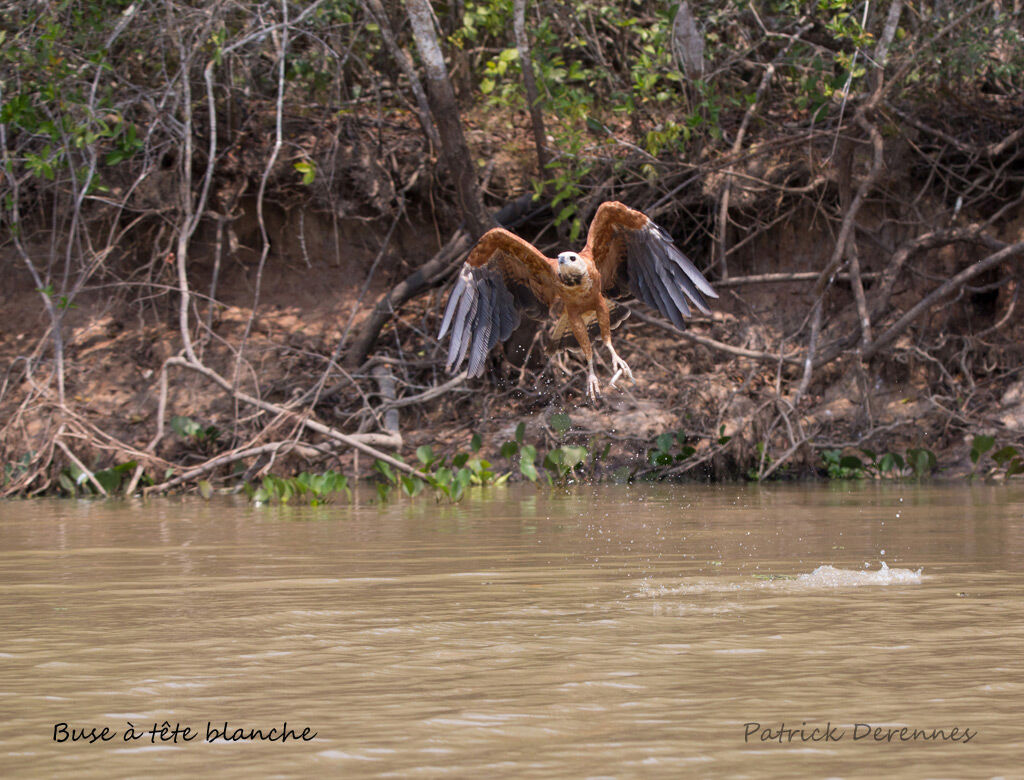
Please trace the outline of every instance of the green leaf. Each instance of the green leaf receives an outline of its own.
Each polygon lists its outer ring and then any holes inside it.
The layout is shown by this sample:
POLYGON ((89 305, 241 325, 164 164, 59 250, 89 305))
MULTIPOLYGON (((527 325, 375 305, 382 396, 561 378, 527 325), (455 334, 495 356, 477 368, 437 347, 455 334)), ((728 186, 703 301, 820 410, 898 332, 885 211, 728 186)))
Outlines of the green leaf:
POLYGON ((521 459, 520 464, 520 471, 529 481, 536 482, 538 478, 538 473, 536 467, 532 461, 521 459))
POLYGON ((933 452, 925 448, 913 448, 907 450, 907 459, 917 478, 920 479, 924 476, 928 475, 937 465, 937 461, 933 452))
POLYGON ((549 420, 550 427, 558 434, 563 434, 571 428, 571 420, 568 414, 562 413, 556 413, 551 416, 549 420))
POLYGON ((588 449, 583 446, 569 446, 563 447, 564 457, 563 462, 566 467, 571 470, 584 463, 589 455, 588 449))
POLYGON ((171 427, 179 436, 186 439, 196 437, 201 431, 201 427, 192 418, 184 416, 174 416, 171 420, 171 427))
POLYGON ((532 482, 537 482, 538 474, 535 465, 537 455, 536 448, 532 445, 523 445, 520 450, 520 470, 523 475, 532 482))
POLYGON ((979 435, 974 438, 972 445, 971 452, 972 461, 976 463, 981 454, 983 454, 993 448, 995 444, 995 437, 990 435, 979 435))
POLYGON ((663 433, 656 438, 656 446, 659 451, 663 453, 667 453, 671 451, 675 437, 673 433, 663 433))
POLYGON ((1008 478, 1016 475, 1024 473, 1024 459, 1017 457, 1012 460, 1006 470, 1006 475, 1008 478))
POLYGON ((570 203, 562 208, 555 219, 555 224, 557 225, 561 224, 570 218, 575 212, 577 207, 575 203, 570 203))
POLYGON ((505 458, 511 458, 519 452, 519 444, 515 441, 507 441, 502 446, 500 450, 500 455, 505 458))
POLYGON ((206 480, 200 480, 197 484, 200 495, 205 499, 210 499, 213 493, 213 489, 211 483, 206 480))
POLYGON ((469 458, 469 453, 458 453, 453 459, 452 464, 455 469, 461 469, 465 465, 469 458))
POLYGON ((555 470, 560 472, 562 471, 564 455, 562 448, 555 448, 546 455, 543 461, 543 466, 546 468, 555 470))
POLYGON ((339 473, 333 473, 332 485, 328 492, 345 492, 347 495, 351 493, 347 483, 347 477, 339 473))
POLYGON ((479 451, 482 445, 482 438, 478 433, 474 433, 471 438, 470 447, 471 451, 475 453, 479 451))
POLYGON ((402 489, 409 497, 414 497, 422 491, 424 484, 422 480, 408 475, 402 475, 401 478, 402 489))
POLYGON ((841 468, 852 469, 863 469, 863 462, 856 456, 849 455, 841 458, 839 465, 841 468))
POLYGON ((515 439, 520 445, 523 444, 526 426, 524 422, 520 422, 517 426, 515 430, 515 439))
POLYGON ((391 466, 387 462, 377 459, 374 463, 374 469, 384 476, 389 483, 393 484, 397 484, 397 478, 391 466))
POLYGON ((107 469, 101 471, 95 472, 94 476, 96 480, 104 489, 109 496, 117 493, 122 480, 122 474, 112 469, 107 469))
POLYGON ((994 452, 991 456, 993 460, 1001 467, 1019 454, 1017 448, 1007 445, 994 452))
POLYGON ((424 465, 429 467, 436 459, 433 453, 431 445, 422 445, 416 449, 416 457, 424 465))
POLYGON ((506 62, 509 62, 513 60, 518 59, 519 54, 517 49, 513 48, 509 48, 503 50, 499 55, 499 60, 506 62))
POLYGON ((293 168, 298 172, 302 174, 302 184, 307 186, 313 183, 316 177, 316 171, 315 166, 311 161, 305 160, 304 160, 293 163, 293 168))

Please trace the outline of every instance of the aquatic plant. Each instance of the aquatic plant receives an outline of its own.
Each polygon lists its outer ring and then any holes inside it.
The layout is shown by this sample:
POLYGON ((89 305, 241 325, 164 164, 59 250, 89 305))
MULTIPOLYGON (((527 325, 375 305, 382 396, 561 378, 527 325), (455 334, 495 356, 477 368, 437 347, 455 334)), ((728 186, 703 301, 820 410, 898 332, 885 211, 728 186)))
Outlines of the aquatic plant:
MULTIPOLYGON (((1000 470, 1004 471, 1002 477, 1008 478, 1020 474, 1024 474, 1024 458, 1015 446, 1007 445, 991 453, 991 459, 995 465, 989 468, 986 472, 988 476, 996 476, 1000 470)), ((970 459, 972 463, 972 471, 970 477, 975 476, 983 455, 993 450, 996 443, 995 437, 988 435, 979 435, 974 437, 970 453, 970 459)))
POLYGON ((653 448, 647 452, 647 460, 653 467, 667 467, 686 460, 696 452, 696 448, 689 442, 689 438, 684 432, 680 431, 675 433, 662 433, 656 437, 653 448))
POLYGON ((881 454, 866 448, 859 449, 867 460, 851 454, 844 455, 841 449, 827 449, 822 452, 822 461, 829 479, 900 478, 911 477, 920 480, 929 475, 937 468, 937 459, 933 451, 922 447, 906 449, 905 457, 893 452, 881 454))
POLYGON ((204 426, 187 416, 173 416, 170 422, 171 427, 181 438, 201 452, 208 453, 214 451, 221 433, 219 429, 213 425, 204 426))
POLYGON ((114 496, 124 494, 131 484, 147 486, 153 484, 153 480, 143 472, 134 480, 133 475, 139 464, 133 460, 104 469, 87 470, 78 464, 72 464, 62 469, 57 478, 60 489, 69 496, 96 496, 101 495, 114 496))
POLYGON ((338 494, 344 494, 348 498, 352 498, 346 475, 329 470, 319 474, 303 472, 294 477, 278 477, 270 474, 263 477, 258 488, 245 482, 243 489, 251 500, 256 503, 269 503, 276 500, 284 505, 293 499, 305 501, 314 506, 329 502, 338 494))

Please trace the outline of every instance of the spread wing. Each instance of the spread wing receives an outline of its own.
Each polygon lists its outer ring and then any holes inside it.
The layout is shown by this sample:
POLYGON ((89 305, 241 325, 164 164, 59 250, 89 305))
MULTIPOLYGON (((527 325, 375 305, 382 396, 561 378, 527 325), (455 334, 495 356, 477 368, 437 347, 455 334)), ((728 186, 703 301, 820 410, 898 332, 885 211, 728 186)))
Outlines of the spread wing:
POLYGON ((470 252, 449 297, 438 340, 451 330, 446 369, 453 374, 468 356, 468 376, 478 376, 483 373, 486 356, 498 341, 506 341, 520 323, 520 309, 530 309, 539 314, 548 309, 557 298, 557 277, 554 261, 547 258, 531 244, 502 228, 494 228, 486 233, 470 252))
POLYGON ((716 299, 718 295, 697 268, 674 244, 670 235, 642 213, 610 200, 600 206, 591 224, 586 247, 581 253, 592 258, 602 278, 602 289, 606 290, 624 282, 635 297, 658 310, 678 327, 684 327, 683 318, 691 316, 691 305, 704 314, 711 314, 705 296, 716 299))

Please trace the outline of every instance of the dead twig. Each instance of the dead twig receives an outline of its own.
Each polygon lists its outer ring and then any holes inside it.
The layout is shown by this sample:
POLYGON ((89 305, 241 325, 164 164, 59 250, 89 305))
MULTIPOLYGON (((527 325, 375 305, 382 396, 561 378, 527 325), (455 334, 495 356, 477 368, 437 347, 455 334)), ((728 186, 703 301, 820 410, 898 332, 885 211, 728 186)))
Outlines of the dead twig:
MULTIPOLYGON (((339 441, 348 446, 366 453, 406 473, 417 474, 416 470, 407 464, 375 448, 368 442, 388 444, 394 443, 394 437, 377 434, 367 434, 360 436, 348 435, 279 405, 255 397, 233 387, 231 382, 206 366, 183 357, 172 357, 165 362, 162 374, 166 375, 166 368, 173 366, 182 367, 203 375, 228 392, 238 401, 295 421, 302 426, 327 437, 339 441)), ((158 421, 158 430, 163 428, 158 421)), ((165 409, 165 402, 160 405, 165 409)))
POLYGON ((647 314, 630 306, 631 315, 642 321, 655 325, 688 341, 702 345, 732 355, 758 361, 775 363, 779 361, 799 365, 801 361, 792 354, 788 355, 781 355, 738 347, 687 331, 679 330, 676 326, 669 322, 647 314))
POLYGON ((73 464, 82 471, 90 483, 96 488, 99 493, 105 497, 109 495, 104 487, 97 479, 93 473, 64 443, 59 435, 53 440, 57 447, 61 449, 73 464))
POLYGON ((945 296, 960 289, 970 279, 1002 263, 1024 254, 1024 241, 1009 245, 983 259, 976 262, 953 277, 926 296, 907 312, 863 350, 862 359, 866 361, 891 344, 918 318, 945 296))

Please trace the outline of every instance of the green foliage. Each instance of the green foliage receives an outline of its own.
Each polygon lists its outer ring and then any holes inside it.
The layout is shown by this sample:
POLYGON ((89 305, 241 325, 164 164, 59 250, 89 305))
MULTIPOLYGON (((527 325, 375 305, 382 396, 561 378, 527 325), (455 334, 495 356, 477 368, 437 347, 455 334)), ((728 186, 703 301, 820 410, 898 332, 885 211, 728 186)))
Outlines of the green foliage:
MULTIPOLYGON (((108 496, 116 496, 122 494, 127 488, 131 480, 131 476, 138 465, 136 461, 129 461, 103 470, 92 469, 92 474, 98 484, 102 486, 108 496)), ((58 484, 62 492, 71 497, 79 496, 84 497, 100 495, 100 492, 89 478, 87 473, 76 465, 72 464, 62 469, 58 476, 58 484)), ((153 480, 143 472, 137 484, 145 486, 153 485, 153 480)))
POLYGON ((850 454, 844 455, 840 449, 831 449, 822 451, 822 462, 829 479, 843 479, 886 478, 899 479, 911 476, 918 480, 930 475, 937 466, 937 460, 935 454, 927 448, 908 448, 905 457, 893 452, 879 454, 867 448, 860 448, 866 459, 850 454))
POLYGON ((766 448, 766 442, 760 441, 755 444, 755 450, 758 456, 758 463, 756 467, 751 467, 748 471, 747 478, 752 481, 761 481, 762 477, 765 472, 771 465, 772 459, 766 448))
POLYGON ((347 477, 334 471, 327 471, 319 474, 303 472, 295 477, 278 477, 270 474, 263 477, 259 486, 253 486, 247 483, 243 487, 250 500, 256 503, 271 503, 275 501, 285 505, 293 499, 297 502, 307 502, 313 506, 330 502, 338 494, 342 494, 351 499, 351 491, 348 485, 347 477))
MULTIPOLYGON (((1008 478, 1024 473, 1024 454, 1016 447, 1009 444, 991 452, 990 459, 995 465, 989 468, 987 472, 988 476, 997 476, 1001 470, 1003 478, 1008 478)), ((976 471, 983 455, 993 450, 996 444, 995 437, 985 435, 975 437, 973 441, 970 456, 973 465, 972 476, 976 471)))
POLYGON ((443 496, 454 502, 460 501, 469 486, 489 486, 505 484, 511 473, 498 474, 489 461, 477 455, 482 447, 482 437, 474 431, 470 441, 470 452, 461 452, 454 455, 449 466, 446 457, 436 455, 430 445, 423 445, 417 448, 416 457, 420 464, 417 475, 395 472, 392 466, 380 460, 374 461, 374 467, 380 478, 375 485, 381 502, 389 500, 393 489, 398 488, 409 498, 417 497, 426 487, 430 487, 438 497, 443 496))
POLYGON ((556 434, 563 435, 571 428, 571 419, 568 414, 562 413, 554 413, 549 419, 549 424, 551 428, 556 434))
POLYGON ((918 480, 930 475, 937 466, 937 459, 935 455, 931 450, 924 448, 909 448, 906 453, 906 460, 908 465, 912 471, 914 477, 918 480))
POLYGON ((822 459, 829 479, 861 479, 864 475, 863 462, 857 456, 843 456, 840 449, 829 449, 822 452, 822 459))
POLYGON ((191 418, 184 416, 174 416, 171 420, 171 428, 184 440, 203 453, 209 453, 215 451, 221 432, 215 425, 203 426, 191 418))
POLYGON ((35 452, 29 451, 24 454, 19 460, 13 462, 5 463, 0 471, 0 488, 19 479, 26 474, 32 461, 35 456, 35 452))
POLYGON ((976 467, 982 455, 992 449, 995 444, 995 437, 988 435, 978 435, 973 440, 970 452, 970 459, 972 463, 976 467))
POLYGON ((586 447, 565 445, 552 449, 545 457, 543 465, 549 472, 549 480, 558 484, 566 484, 576 476, 576 469, 585 465, 590 452, 586 447))
POLYGON ((520 458, 519 465, 520 472, 531 482, 536 483, 539 477, 536 465, 537 453, 536 449, 533 445, 523 444, 519 451, 520 458))
POLYGON ((301 160, 293 163, 293 168, 302 175, 301 181, 304 186, 309 186, 316 180, 316 168, 315 163, 309 160, 301 160))
POLYGON ((647 458, 650 465, 657 467, 668 467, 686 460, 696 452, 696 448, 692 445, 684 432, 680 431, 675 433, 662 433, 655 440, 655 447, 648 451, 647 458))

